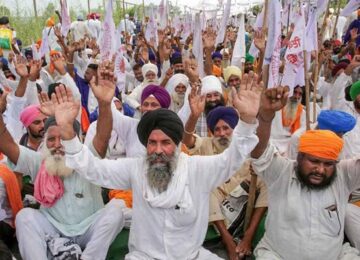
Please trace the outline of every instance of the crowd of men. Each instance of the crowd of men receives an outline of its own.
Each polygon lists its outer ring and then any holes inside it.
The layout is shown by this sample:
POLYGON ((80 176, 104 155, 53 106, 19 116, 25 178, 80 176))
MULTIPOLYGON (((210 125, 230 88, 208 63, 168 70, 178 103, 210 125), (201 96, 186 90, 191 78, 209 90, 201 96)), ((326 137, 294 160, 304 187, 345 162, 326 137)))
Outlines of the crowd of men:
MULTIPOLYGON (((360 8, 355 18, 349 18, 349 23, 335 34, 324 35, 319 28, 319 50, 311 54, 308 68, 310 91, 306 96, 305 86, 298 85, 293 88, 277 85, 267 88, 263 58, 267 43, 264 31, 256 31, 246 19, 246 32, 241 32, 233 25, 226 26, 224 40, 217 44, 217 32, 213 25, 207 25, 199 39, 192 33, 183 38, 182 32, 169 25, 149 41, 145 33, 149 19, 141 23, 126 15, 120 24, 123 59, 118 65, 115 59, 102 59, 100 40, 103 29, 100 14, 92 13, 85 19, 80 16, 72 23, 67 38, 61 32, 62 17, 57 13, 59 22, 50 17, 44 26, 48 38, 49 50, 44 57, 37 57, 42 41, 24 48, 6 16, 0 18, 0 140, 0 259, 84 259, 106 259, 111 245, 124 229, 129 229, 128 253, 116 259, 240 259, 279 260, 310 259, 349 260, 360 259, 360 135, 360 42, 360 8), (240 68, 231 63, 239 33, 244 33, 247 52, 240 68), (193 55, 198 40, 203 41, 203 64, 193 55), (203 242, 209 229, 215 229, 219 239, 211 244, 203 242), (260 53, 254 58, 248 51, 252 43, 260 53), (255 241, 258 233, 262 239, 255 241)), ((281 65, 278 74, 284 73, 284 55, 294 28, 290 23, 283 31, 281 39, 281 65)))

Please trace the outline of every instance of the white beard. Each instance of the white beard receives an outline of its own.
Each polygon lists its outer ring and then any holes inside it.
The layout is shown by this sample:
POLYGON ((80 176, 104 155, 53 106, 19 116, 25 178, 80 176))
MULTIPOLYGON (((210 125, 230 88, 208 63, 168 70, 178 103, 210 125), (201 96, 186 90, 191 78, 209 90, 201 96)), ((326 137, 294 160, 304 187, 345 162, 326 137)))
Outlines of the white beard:
POLYGON ((55 154, 53 155, 51 154, 52 150, 47 148, 45 143, 41 149, 42 154, 45 165, 45 168, 48 174, 52 176, 67 177, 71 175, 73 171, 73 170, 67 167, 66 166, 65 162, 65 158, 63 155, 55 154))

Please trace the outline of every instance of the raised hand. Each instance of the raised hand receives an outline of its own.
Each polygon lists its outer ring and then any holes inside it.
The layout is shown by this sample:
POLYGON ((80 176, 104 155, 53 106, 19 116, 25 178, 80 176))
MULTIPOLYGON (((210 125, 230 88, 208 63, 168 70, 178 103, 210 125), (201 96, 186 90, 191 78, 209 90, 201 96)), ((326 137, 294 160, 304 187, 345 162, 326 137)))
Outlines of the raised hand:
POLYGON ((53 27, 53 28, 55 36, 60 40, 64 39, 63 38, 62 34, 61 33, 61 28, 56 26, 53 27))
POLYGON ((55 106, 53 102, 51 100, 46 92, 42 92, 38 94, 38 98, 40 105, 40 111, 47 116, 54 116, 55 114, 55 106))
POLYGON ((109 61, 103 61, 105 62, 101 63, 98 69, 97 75, 96 79, 94 76, 93 78, 90 82, 90 86, 94 94, 98 101, 98 103, 109 104, 111 103, 115 93, 115 88, 116 78, 114 75, 114 63, 109 61))
POLYGON ((51 62, 54 66, 55 70, 57 70, 61 75, 65 75, 66 73, 65 65, 62 57, 60 53, 54 53, 56 54, 52 54, 50 58, 51 62))
POLYGON ((29 73, 27 65, 27 61, 26 58, 19 55, 17 55, 15 61, 15 70, 18 75, 23 78, 27 78, 29 77, 29 73))
POLYGON ((272 114, 272 115, 277 111, 283 108, 286 104, 288 99, 289 93, 289 89, 286 85, 285 87, 279 86, 279 87, 267 89, 263 92, 261 99, 261 105, 260 109, 262 113, 272 114))
POLYGON ((234 106, 238 111, 242 120, 247 123, 253 123, 258 113, 260 105, 261 93, 263 89, 263 82, 258 83, 258 77, 256 73, 251 72, 248 74, 244 74, 241 81, 240 87, 237 91, 235 88, 232 89, 233 103, 234 106))
POLYGON ((253 36, 254 44, 259 51, 264 52, 265 50, 266 44, 265 37, 265 33, 262 32, 264 31, 255 31, 253 36))
POLYGON ((55 88, 55 93, 52 94, 51 99, 53 103, 55 110, 55 116, 57 124, 62 128, 66 128, 70 127, 72 129, 74 121, 79 113, 80 105, 80 101, 76 101, 73 96, 72 92, 70 88, 65 88, 65 86, 61 84, 55 88))
POLYGON ((206 97, 205 95, 201 95, 201 86, 199 82, 193 82, 195 83, 191 83, 191 91, 188 97, 190 109, 191 109, 191 115, 197 118, 201 117, 200 116, 203 112, 205 108, 205 103, 206 97))
POLYGON ((191 83, 192 82, 197 82, 199 79, 199 74, 197 68, 197 64, 195 59, 185 59, 184 63, 184 67, 185 73, 188 77, 191 83))
POLYGON ((29 79, 32 81, 36 81, 38 79, 39 75, 40 72, 42 67, 42 63, 41 60, 32 60, 31 59, 30 64, 29 79))
POLYGON ((214 49, 215 47, 216 35, 215 31, 214 31, 210 28, 209 28, 203 33, 202 37, 203 43, 203 48, 206 49, 214 49))

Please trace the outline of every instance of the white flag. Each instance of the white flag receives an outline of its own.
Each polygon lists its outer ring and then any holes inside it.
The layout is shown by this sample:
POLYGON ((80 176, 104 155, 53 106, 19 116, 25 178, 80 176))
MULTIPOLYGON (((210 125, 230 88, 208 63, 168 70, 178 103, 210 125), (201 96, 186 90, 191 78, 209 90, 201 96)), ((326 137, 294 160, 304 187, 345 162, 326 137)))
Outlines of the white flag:
POLYGON ((226 6, 225 7, 224 12, 222 16, 221 24, 219 30, 220 30, 217 36, 216 40, 215 45, 219 45, 218 44, 223 42, 225 37, 226 28, 228 21, 230 13, 231 4, 231 0, 227 0, 226 6))
POLYGON ((40 56, 40 57, 44 57, 49 51, 49 47, 48 34, 46 29, 43 29, 42 34, 42 40, 39 52, 40 56))
POLYGON ((240 17, 240 23, 234 48, 232 57, 231 64, 232 66, 236 66, 240 68, 241 68, 242 64, 242 62, 245 62, 246 49, 245 42, 245 35, 244 14, 241 14, 240 17))
POLYGON ((268 29, 268 37, 265 51, 264 60, 264 65, 270 64, 273 54, 276 44, 277 46, 279 35, 281 38, 281 5, 279 1, 278 0, 268 1, 268 15, 267 19, 268 29))
POLYGON ((192 51, 197 61, 198 66, 198 70, 200 78, 204 77, 205 73, 204 72, 203 53, 202 33, 201 28, 200 19, 200 15, 198 14, 196 14, 195 19, 195 27, 193 41, 193 47, 192 51))
POLYGON ((68 9, 67 4, 67 0, 62 0, 61 3, 61 16, 62 20, 61 27, 61 34, 65 37, 66 37, 70 29, 71 24, 71 20, 70 18, 68 9))
POLYGON ((300 71, 304 71, 304 61, 303 52, 304 48, 305 24, 305 18, 303 12, 298 18, 297 22, 296 20, 294 31, 288 44, 287 50, 285 54, 285 65, 284 76, 282 80, 282 85, 287 85, 290 89, 290 95, 292 95, 294 87, 296 86, 296 83, 303 83, 299 77, 297 77, 298 72, 299 73, 305 74, 300 71))
MULTIPOLYGON (((264 6, 260 14, 258 15, 254 24, 254 28, 256 31, 260 31, 263 25, 264 15, 264 8, 265 10, 264 6)), ((249 54, 253 56, 255 58, 257 58, 259 54, 259 50, 256 47, 254 43, 254 41, 252 41, 249 51, 249 54)))
POLYGON ((108 0, 108 3, 106 9, 105 16, 102 29, 102 34, 100 42, 100 49, 101 59, 102 61, 107 60, 111 60, 113 55, 115 54, 115 25, 113 19, 113 0, 108 0))
POLYGON ((360 0, 350 0, 346 6, 344 8, 340 14, 340 16, 345 16, 345 17, 349 16, 360 7, 360 0))
POLYGON ((306 33, 305 50, 309 52, 319 49, 318 48, 317 20, 317 7, 315 6, 310 6, 310 8, 308 16, 308 22, 306 26, 306 33))
POLYGON ((114 70, 117 80, 116 86, 120 92, 124 90, 125 88, 125 81, 126 77, 125 68, 126 63, 125 62, 125 58, 123 54, 125 50, 124 49, 122 45, 121 47, 117 49, 115 60, 115 68, 114 70))
POLYGON ((161 0, 161 2, 159 6, 159 17, 160 15, 159 23, 160 29, 163 30, 166 28, 167 24, 167 0, 161 0))
POLYGON ((326 10, 328 3, 329 0, 318 0, 317 5, 317 17, 320 17, 326 10))

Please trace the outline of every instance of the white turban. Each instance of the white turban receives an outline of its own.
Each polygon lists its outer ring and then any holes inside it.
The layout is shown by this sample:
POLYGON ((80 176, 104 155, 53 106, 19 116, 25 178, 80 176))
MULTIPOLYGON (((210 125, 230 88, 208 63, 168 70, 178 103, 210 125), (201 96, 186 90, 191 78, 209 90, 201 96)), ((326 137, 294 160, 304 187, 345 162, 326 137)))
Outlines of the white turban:
POLYGON ((205 95, 212 92, 218 92, 221 94, 223 94, 221 82, 220 81, 216 76, 211 75, 209 76, 205 76, 201 81, 202 85, 201 92, 202 95, 205 95))
POLYGON ((151 71, 155 73, 156 75, 158 74, 158 70, 157 66, 151 63, 146 63, 148 64, 144 64, 142 67, 142 71, 143 77, 145 77, 147 72, 151 71))
POLYGON ((182 84, 187 88, 189 84, 189 79, 186 75, 181 73, 176 73, 178 74, 175 74, 171 77, 166 85, 166 89, 171 95, 175 90, 176 86, 177 86, 180 84, 182 84))

